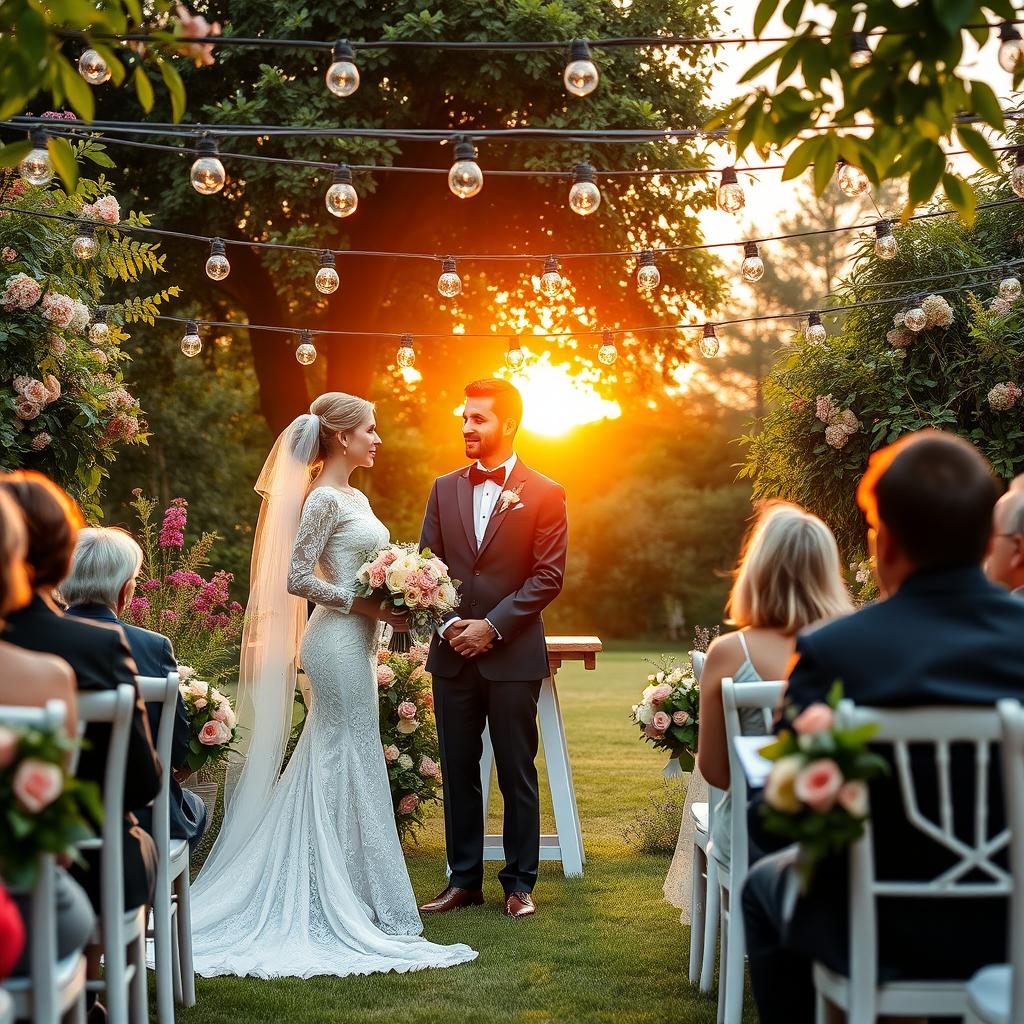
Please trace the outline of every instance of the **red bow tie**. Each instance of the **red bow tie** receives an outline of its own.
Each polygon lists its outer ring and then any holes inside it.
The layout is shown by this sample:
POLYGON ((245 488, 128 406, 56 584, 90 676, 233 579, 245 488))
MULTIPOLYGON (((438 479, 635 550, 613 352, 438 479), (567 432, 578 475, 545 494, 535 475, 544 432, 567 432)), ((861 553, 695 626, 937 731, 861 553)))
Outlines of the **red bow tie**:
POLYGON ((473 465, 469 471, 469 479, 472 485, 476 486, 490 480, 495 482, 500 486, 504 486, 506 475, 506 470, 504 466, 500 466, 493 470, 488 470, 484 469, 478 465, 473 465))

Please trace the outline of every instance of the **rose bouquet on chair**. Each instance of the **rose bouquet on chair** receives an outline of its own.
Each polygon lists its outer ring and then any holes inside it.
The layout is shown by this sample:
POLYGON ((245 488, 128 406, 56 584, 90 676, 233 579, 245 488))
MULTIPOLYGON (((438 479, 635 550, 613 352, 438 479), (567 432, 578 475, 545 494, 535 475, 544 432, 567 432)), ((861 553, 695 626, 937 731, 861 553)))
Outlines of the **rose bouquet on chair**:
POLYGON ((192 678, 192 670, 187 666, 178 666, 181 677, 179 688, 190 723, 189 753, 187 759, 188 768, 195 773, 218 767, 229 760, 238 731, 236 715, 228 697, 209 683, 192 678))
POLYGON ((357 593, 362 597, 376 600, 395 612, 406 613, 410 636, 418 643, 426 643, 433 632, 459 604, 459 582, 450 578, 447 566, 428 549, 420 551, 414 543, 386 545, 370 553, 357 573, 357 593))
POLYGON ((670 760, 665 772, 666 776, 693 771, 697 747, 699 719, 699 690, 687 664, 681 664, 666 658, 652 663, 656 671, 649 675, 639 703, 632 706, 631 719, 639 728, 643 740, 669 752, 670 760))
POLYGON ((93 824, 103 820, 103 805, 97 784, 76 779, 66 771, 67 752, 73 744, 63 736, 36 729, 0 725, 0 874, 12 889, 27 889, 35 883, 39 855, 52 854, 82 862, 76 844, 95 835, 93 824))
POLYGON ((877 727, 870 724, 851 729, 839 728, 833 712, 842 696, 841 683, 835 683, 826 703, 812 704, 798 714, 787 708, 790 727, 781 729, 775 741, 761 749, 761 756, 773 762, 764 790, 760 811, 766 830, 800 846, 797 869, 804 892, 809 885, 816 865, 827 857, 841 852, 862 836, 869 814, 867 782, 889 771, 886 760, 867 746, 877 727))

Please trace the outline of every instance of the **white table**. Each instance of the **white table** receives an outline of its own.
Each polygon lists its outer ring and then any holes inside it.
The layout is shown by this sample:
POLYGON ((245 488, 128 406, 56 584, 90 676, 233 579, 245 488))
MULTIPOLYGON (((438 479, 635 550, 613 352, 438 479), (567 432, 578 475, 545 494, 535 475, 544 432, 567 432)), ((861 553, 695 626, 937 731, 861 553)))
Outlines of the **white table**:
MULTIPOLYGON (((561 861, 565 877, 582 877, 585 860, 580 820, 576 799, 564 727, 555 682, 557 670, 565 661, 582 661, 586 670, 595 670, 597 654, 603 649, 599 637, 547 637, 549 674, 542 683, 538 704, 539 729, 556 824, 556 834, 540 836, 540 860, 561 861)), ((493 750, 488 730, 485 726, 480 770, 485 820, 488 806, 493 764, 493 750)), ((484 838, 484 860, 505 860, 502 835, 487 834, 484 838)))

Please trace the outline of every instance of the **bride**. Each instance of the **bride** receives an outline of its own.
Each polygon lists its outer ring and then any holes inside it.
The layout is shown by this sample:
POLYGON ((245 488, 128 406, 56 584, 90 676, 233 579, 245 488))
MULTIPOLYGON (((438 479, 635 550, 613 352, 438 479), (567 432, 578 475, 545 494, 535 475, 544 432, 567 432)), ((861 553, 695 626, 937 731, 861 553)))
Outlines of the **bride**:
POLYGON ((274 977, 341 976, 450 966, 474 959, 478 954, 466 945, 440 946, 419 937, 422 927, 397 832, 379 729, 375 652, 383 622, 403 630, 403 622, 351 590, 364 553, 390 540, 386 527, 376 518, 365 495, 348 483, 356 467, 372 467, 379 444, 372 404, 362 399, 333 391, 320 397, 279 436, 255 486, 263 498, 254 546, 249 607, 243 638, 237 710, 247 757, 228 773, 222 829, 192 888, 193 951, 199 974, 274 977), (308 679, 312 699, 305 727, 283 774, 279 772, 289 735, 298 664, 308 679), (316 606, 307 623, 307 599, 316 606))

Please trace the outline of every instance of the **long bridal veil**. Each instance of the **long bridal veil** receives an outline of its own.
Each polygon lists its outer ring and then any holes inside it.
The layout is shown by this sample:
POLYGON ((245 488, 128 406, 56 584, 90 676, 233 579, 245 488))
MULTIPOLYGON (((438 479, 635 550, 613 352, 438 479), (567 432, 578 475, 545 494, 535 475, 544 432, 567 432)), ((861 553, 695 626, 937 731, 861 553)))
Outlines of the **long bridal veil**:
POLYGON ((225 786, 225 815, 218 837, 193 887, 228 870, 256 829, 278 778, 290 731, 299 648, 307 617, 306 600, 287 593, 289 567, 313 462, 319 447, 320 421, 317 415, 307 414, 298 417, 278 436, 254 487, 263 498, 253 548, 249 599, 241 642, 240 676, 236 704, 242 760, 229 765, 225 786))

